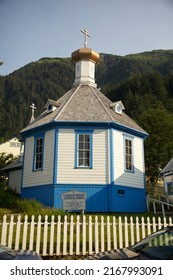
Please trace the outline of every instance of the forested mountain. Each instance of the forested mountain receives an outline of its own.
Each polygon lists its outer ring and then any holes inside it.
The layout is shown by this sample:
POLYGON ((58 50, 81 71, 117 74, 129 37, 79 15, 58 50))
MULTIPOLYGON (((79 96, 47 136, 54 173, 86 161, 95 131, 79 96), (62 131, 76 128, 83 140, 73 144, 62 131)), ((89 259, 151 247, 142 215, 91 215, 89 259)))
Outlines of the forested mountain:
MULTIPOLYGON (((124 56, 119 56, 108 54, 100 54, 100 60, 99 64, 96 68, 96 80, 98 87, 101 87, 103 92, 113 101, 121 99, 126 108, 125 112, 137 121, 141 113, 148 109, 152 108, 163 107, 173 114, 173 50, 156 50, 158 51, 147 52, 124 56)), ((48 98, 56 100, 66 92, 72 86, 74 79, 74 66, 69 58, 43 58, 38 61, 33 62, 6 76, 0 76, 0 137, 9 138, 18 135, 19 131, 28 124, 31 116, 31 112, 30 105, 34 102, 37 109, 35 115, 39 115, 43 110, 48 98)))

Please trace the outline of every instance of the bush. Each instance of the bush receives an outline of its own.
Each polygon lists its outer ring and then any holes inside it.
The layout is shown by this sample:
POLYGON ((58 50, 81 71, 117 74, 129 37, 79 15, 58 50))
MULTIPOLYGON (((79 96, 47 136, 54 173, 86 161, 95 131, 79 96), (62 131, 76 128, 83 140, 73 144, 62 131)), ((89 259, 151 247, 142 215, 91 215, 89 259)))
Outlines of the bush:
POLYGON ((5 189, 8 184, 8 180, 6 172, 2 171, 1 169, 2 169, 6 166, 13 162, 15 159, 16 161, 16 157, 13 156, 13 154, 9 154, 2 152, 4 153, 0 153, 0 188, 1 188, 5 189))
POLYGON ((28 212, 32 212, 34 213, 36 211, 41 211, 43 207, 44 206, 37 201, 33 199, 18 199, 16 203, 17 210, 20 212, 26 213, 28 212))
POLYGON ((3 208, 16 209, 17 211, 16 206, 17 208, 17 202, 19 198, 18 197, 14 192, 7 190, 1 189, 0 187, 0 207, 3 208))

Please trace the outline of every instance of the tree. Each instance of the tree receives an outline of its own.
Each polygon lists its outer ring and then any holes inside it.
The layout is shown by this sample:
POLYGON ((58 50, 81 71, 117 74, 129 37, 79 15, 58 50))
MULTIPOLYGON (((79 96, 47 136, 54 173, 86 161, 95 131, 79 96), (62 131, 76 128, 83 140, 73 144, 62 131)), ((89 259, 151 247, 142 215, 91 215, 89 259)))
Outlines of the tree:
POLYGON ((1 153, 0 156, 0 187, 2 187, 6 186, 7 182, 7 177, 5 173, 6 172, 1 171, 1 169, 2 169, 6 166, 13 162, 13 161, 17 158, 13 156, 15 155, 11 154, 1 153))
POLYGON ((173 115, 162 108, 157 108, 155 109, 150 109, 145 112, 139 117, 138 122, 149 134, 148 138, 145 141, 145 153, 146 175, 149 176, 151 183, 156 183, 159 177, 161 169, 166 165, 168 161, 172 158, 173 154, 173 115))

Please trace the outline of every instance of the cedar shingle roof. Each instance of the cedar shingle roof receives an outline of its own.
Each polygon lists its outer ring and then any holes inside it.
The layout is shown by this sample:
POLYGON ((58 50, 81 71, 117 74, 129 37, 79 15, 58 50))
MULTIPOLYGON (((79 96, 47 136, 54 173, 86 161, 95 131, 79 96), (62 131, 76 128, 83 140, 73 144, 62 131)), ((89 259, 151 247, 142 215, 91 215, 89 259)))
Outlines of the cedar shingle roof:
POLYGON ((79 85, 78 87, 74 87, 65 94, 56 102, 60 105, 52 112, 48 114, 46 109, 42 114, 20 132, 28 131, 31 129, 50 123, 54 121, 87 122, 95 122, 102 123, 106 122, 117 123, 133 129, 143 133, 147 135, 147 133, 135 122, 123 112, 120 114, 116 113, 109 105, 113 102, 107 98, 101 91, 96 88, 89 85, 79 85))

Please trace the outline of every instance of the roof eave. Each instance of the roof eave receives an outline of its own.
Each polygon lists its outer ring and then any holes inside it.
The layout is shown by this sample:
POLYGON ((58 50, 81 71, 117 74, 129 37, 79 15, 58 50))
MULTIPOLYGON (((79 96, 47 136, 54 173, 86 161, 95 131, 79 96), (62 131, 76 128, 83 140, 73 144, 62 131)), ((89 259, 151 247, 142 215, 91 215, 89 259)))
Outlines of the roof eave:
POLYGON ((39 131, 48 130, 55 128, 58 126, 59 128, 66 127, 66 128, 69 127, 84 126, 88 127, 89 126, 93 126, 94 128, 98 127, 98 128, 102 127, 105 128, 109 128, 111 127, 124 132, 124 133, 128 133, 141 138, 145 139, 148 137, 148 133, 147 132, 138 130, 121 124, 114 122, 109 122, 111 121, 106 122, 82 121, 64 121, 54 120, 50 123, 49 123, 44 124, 41 126, 29 129, 20 133, 23 138, 35 133, 38 133, 39 131))

